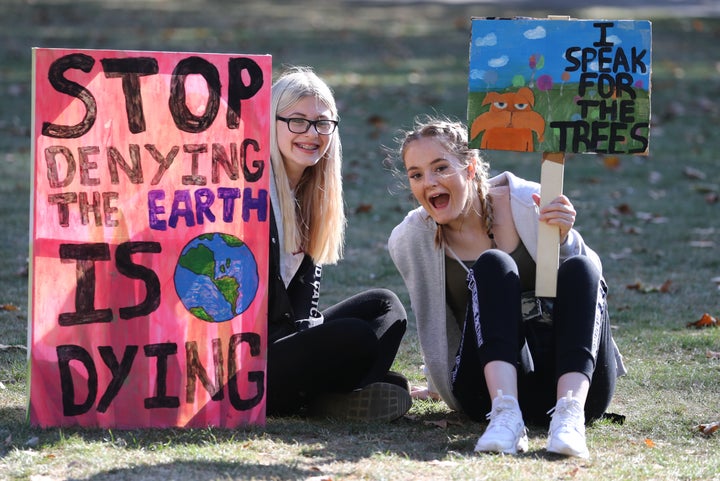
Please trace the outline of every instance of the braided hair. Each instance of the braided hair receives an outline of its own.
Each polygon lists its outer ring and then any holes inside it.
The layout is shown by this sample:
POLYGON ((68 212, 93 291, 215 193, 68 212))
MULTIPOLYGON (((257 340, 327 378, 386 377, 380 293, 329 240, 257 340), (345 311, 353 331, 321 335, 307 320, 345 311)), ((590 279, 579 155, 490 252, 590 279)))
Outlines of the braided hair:
MULTIPOLYGON (((489 165, 481 156, 478 149, 468 149, 468 129, 463 123, 445 118, 426 117, 416 119, 413 130, 406 132, 404 136, 400 141, 400 159, 403 160, 408 146, 411 142, 423 138, 435 138, 451 153, 462 162, 462 168, 467 169, 473 158, 476 164, 475 175, 472 183, 475 187, 480 203, 481 211, 477 213, 483 221, 489 238, 493 239, 492 227, 493 223, 493 212, 492 199, 489 193, 489 165)), ((436 247, 444 247, 445 241, 442 226, 438 225, 435 240, 436 247)), ((465 213, 474 208, 471 199, 465 207, 465 213)))

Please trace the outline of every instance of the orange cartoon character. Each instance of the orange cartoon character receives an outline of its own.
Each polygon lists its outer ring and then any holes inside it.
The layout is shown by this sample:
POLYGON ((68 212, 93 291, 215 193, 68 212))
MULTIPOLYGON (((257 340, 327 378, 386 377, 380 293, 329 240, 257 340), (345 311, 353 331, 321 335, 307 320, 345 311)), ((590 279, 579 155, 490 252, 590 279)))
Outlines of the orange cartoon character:
POLYGON ((533 111, 535 100, 532 90, 527 87, 522 87, 516 92, 488 92, 481 105, 491 104, 489 111, 478 116, 473 122, 471 128, 471 140, 483 132, 480 148, 484 149, 522 151, 534 151, 533 132, 537 135, 539 143, 544 140, 545 120, 538 112, 533 111))

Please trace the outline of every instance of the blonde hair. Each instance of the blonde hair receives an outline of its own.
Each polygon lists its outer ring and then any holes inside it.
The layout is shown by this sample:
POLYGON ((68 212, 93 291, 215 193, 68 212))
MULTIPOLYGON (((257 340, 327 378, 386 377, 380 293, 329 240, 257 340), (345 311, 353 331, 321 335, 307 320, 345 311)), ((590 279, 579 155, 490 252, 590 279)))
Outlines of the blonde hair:
POLYGON ((301 250, 310 255, 316 264, 333 264, 342 258, 346 220, 343 201, 341 169, 341 145, 338 128, 330 136, 327 152, 316 165, 306 168, 294 192, 291 188, 277 140, 277 124, 275 118, 277 114, 290 108, 303 98, 311 96, 323 103, 331 112, 334 118, 339 119, 333 94, 329 86, 308 67, 292 67, 282 74, 272 86, 270 151, 272 167, 280 205, 274 207, 283 226, 284 236, 283 249, 290 253, 301 250))
MULTIPOLYGON (((460 169, 468 169, 472 161, 475 160, 475 174, 469 188, 474 186, 480 202, 481 212, 476 213, 482 217, 488 235, 492 240, 493 210, 492 201, 489 191, 489 165, 481 156, 478 149, 468 149, 468 130, 464 123, 445 118, 427 116, 416 118, 413 129, 404 133, 403 137, 399 141, 400 146, 399 155, 404 166, 405 155, 409 144, 416 140, 423 138, 432 138, 437 140, 444 148, 461 162, 460 169)), ((445 241, 442 225, 438 225, 435 240, 436 247, 444 247, 445 241)), ((464 209, 465 214, 469 213, 472 208, 472 196, 469 196, 467 204, 464 209)))

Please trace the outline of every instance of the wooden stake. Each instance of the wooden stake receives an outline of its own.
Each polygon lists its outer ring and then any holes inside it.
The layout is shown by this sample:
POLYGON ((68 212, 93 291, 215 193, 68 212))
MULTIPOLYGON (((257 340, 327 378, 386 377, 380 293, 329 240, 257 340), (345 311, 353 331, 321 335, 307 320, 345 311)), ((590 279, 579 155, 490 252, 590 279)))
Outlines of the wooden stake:
MULTIPOLYGON (((559 227, 540 222, 538 234, 536 273, 536 284, 535 289, 537 297, 555 297, 557 288, 557 271, 559 263, 559 246, 560 242, 559 227)), ((565 157, 564 153, 554 153, 544 152, 541 167, 541 194, 540 207, 543 207, 562 194, 563 188, 564 163, 565 157)))

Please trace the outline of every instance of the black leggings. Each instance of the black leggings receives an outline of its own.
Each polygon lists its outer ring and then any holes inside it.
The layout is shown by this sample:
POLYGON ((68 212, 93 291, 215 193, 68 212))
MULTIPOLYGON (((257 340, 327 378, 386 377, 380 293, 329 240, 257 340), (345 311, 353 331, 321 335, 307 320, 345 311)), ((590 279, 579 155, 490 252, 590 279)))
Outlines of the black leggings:
POLYGON ((491 396, 488 391, 484 375, 484 367, 489 361, 502 360, 517 367, 519 401, 525 421, 545 425, 549 418, 546 413, 555 405, 557 380, 565 373, 578 372, 585 374, 591 382, 584 412, 588 421, 599 418, 606 410, 614 393, 616 373, 616 363, 607 310, 605 285, 598 270, 586 256, 576 256, 568 259, 559 267, 557 293, 550 316, 523 321, 519 275, 515 263, 509 255, 499 250, 491 250, 482 254, 473 267, 473 274, 477 284, 480 327, 482 342, 479 348, 472 311, 469 307, 454 375, 453 390, 463 409, 472 419, 483 420, 491 408, 491 396))
POLYGON ((371 289, 351 297, 323 311, 324 323, 317 326, 297 332, 271 343, 268 348, 267 379, 267 415, 288 415, 300 413, 315 397, 328 392, 348 392, 371 383, 381 381, 392 365, 407 325, 405 308, 393 292, 385 289, 371 289))

